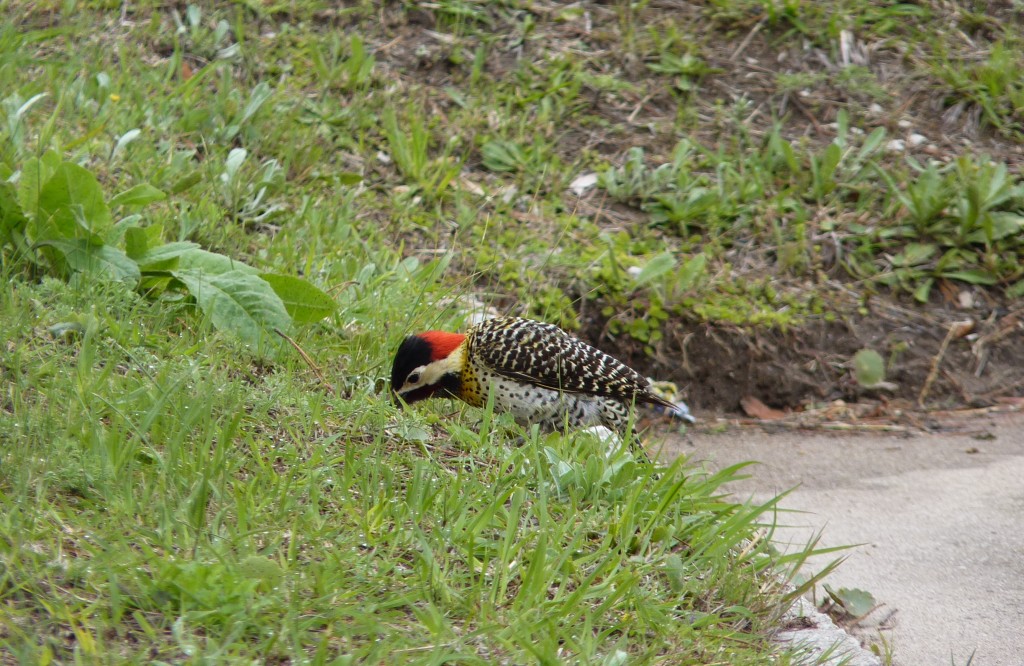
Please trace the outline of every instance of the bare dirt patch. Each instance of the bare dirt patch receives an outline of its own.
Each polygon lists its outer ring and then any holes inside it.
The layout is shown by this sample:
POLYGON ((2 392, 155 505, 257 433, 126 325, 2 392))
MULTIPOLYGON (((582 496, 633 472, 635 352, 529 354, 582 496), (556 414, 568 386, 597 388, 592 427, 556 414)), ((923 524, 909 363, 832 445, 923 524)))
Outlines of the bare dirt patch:
POLYGON ((866 401, 877 406, 876 415, 891 415, 898 412, 988 406, 1024 392, 1024 307, 1011 310, 1001 307, 969 313, 948 308, 909 308, 888 300, 874 299, 866 315, 856 314, 831 322, 813 321, 788 332, 675 322, 651 359, 635 341, 607 335, 606 321, 588 321, 584 335, 603 348, 616 353, 655 378, 676 382, 684 391, 687 402, 696 409, 743 413, 742 399, 750 397, 781 411, 803 411, 821 403, 866 401), (864 390, 854 379, 851 358, 864 347, 875 349, 888 361, 887 381, 894 383, 893 390, 864 390))

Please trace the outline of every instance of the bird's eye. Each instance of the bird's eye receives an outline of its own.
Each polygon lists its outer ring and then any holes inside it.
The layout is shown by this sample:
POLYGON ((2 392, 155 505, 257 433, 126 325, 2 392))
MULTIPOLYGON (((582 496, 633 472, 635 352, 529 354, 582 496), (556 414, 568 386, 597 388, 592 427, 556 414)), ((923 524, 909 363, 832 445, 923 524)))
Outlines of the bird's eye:
POLYGON ((420 377, 419 373, 413 373, 408 376, 406 383, 409 384, 415 384, 420 381, 420 377))

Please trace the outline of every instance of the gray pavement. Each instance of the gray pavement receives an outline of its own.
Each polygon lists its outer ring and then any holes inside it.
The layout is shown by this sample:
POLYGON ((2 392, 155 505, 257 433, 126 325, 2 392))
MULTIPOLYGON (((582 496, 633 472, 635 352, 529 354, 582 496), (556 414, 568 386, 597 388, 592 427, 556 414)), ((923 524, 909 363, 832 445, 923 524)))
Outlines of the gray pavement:
MULTIPOLYGON (((668 439, 662 456, 684 454, 714 469, 741 461, 753 460, 762 463, 748 468, 750 478, 733 484, 731 490, 739 496, 762 500, 797 486, 780 504, 789 511, 780 514, 776 539, 802 547, 814 533, 822 532, 821 546, 864 544, 846 552, 847 560, 827 579, 833 587, 865 588, 884 606, 870 617, 878 621, 893 612, 884 635, 893 647, 895 666, 966 665, 973 654, 972 666, 1024 666, 1024 418, 1003 416, 970 422, 971 429, 988 432, 992 438, 960 434, 907 436, 794 432, 767 434, 755 428, 732 429, 722 434, 696 434, 668 439)), ((835 556, 823 556, 811 562, 818 568, 835 556)))

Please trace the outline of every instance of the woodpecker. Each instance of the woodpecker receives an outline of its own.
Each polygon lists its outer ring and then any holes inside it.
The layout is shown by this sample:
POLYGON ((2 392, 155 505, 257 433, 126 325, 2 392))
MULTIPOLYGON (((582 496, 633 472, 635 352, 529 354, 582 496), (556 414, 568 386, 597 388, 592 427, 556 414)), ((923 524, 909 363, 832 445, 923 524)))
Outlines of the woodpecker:
POLYGON ((405 338, 396 353, 392 367, 391 386, 394 396, 410 403, 433 397, 453 397, 477 407, 483 406, 493 391, 495 411, 510 412, 520 425, 539 424, 545 431, 559 431, 566 426, 577 428, 603 426, 618 433, 625 431, 634 404, 648 403, 674 409, 674 404, 653 393, 647 379, 620 361, 570 335, 554 325, 516 317, 499 317, 482 321, 464 334, 433 330, 405 338))

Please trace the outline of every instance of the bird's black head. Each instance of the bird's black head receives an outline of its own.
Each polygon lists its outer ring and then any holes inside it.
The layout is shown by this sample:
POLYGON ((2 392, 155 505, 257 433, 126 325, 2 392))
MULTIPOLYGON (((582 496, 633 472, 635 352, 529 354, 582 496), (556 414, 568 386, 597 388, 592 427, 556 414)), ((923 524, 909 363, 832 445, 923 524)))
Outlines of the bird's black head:
POLYGON ((393 397, 412 403, 429 398, 440 392, 450 395, 458 395, 459 377, 458 368, 450 367, 448 356, 459 346, 464 338, 462 335, 440 331, 429 331, 423 334, 408 336, 397 350, 392 366, 391 387, 393 397))
MULTIPOLYGON (((401 392, 411 375, 418 375, 414 371, 418 369, 422 370, 432 359, 432 352, 430 344, 421 337, 413 335, 405 338, 397 351, 393 362, 391 376, 391 390, 395 397, 401 396, 406 402, 414 402, 418 399, 429 397, 429 393, 418 398, 414 397, 415 391, 407 391, 404 396, 401 392)), ((419 376, 413 376, 411 384, 419 384, 419 376)))

